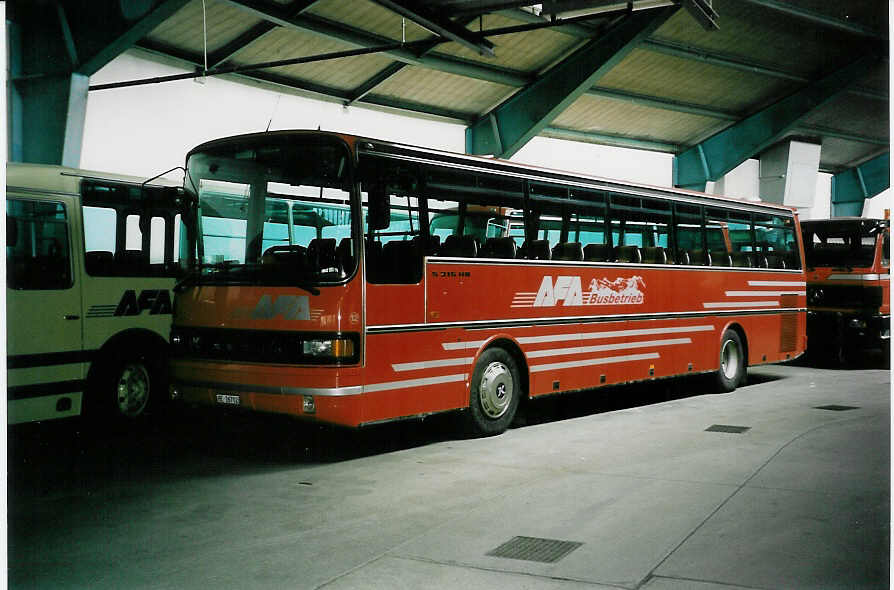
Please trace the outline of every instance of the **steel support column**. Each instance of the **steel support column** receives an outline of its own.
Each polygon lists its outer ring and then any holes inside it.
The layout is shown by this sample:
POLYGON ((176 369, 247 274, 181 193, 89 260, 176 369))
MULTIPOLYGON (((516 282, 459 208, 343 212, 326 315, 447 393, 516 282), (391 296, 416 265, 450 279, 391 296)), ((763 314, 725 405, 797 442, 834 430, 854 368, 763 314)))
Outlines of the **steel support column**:
POLYGON ((157 0, 153 2, 131 3, 104 2, 84 3, 70 0, 57 2, 53 11, 43 3, 18 2, 8 13, 10 77, 7 93, 9 122, 8 143, 10 161, 19 161, 78 166, 80 161, 87 102, 89 77, 190 0, 157 0))
POLYGON ((853 168, 841 172, 832 176, 831 193, 831 213, 833 217, 848 216, 861 216, 865 200, 871 198, 890 187, 890 152, 886 152, 853 168))
POLYGON ((676 11, 678 6, 659 9, 634 12, 606 31, 600 38, 590 41, 567 58, 486 115, 466 130, 466 152, 473 154, 492 154, 506 158, 513 155, 569 105, 593 86, 597 80, 624 58, 642 40, 648 37, 676 11))
POLYGON ((707 181, 715 181, 747 159, 756 155, 776 142, 797 125, 800 120, 855 82, 871 72, 879 60, 875 55, 868 55, 837 71, 812 83, 784 99, 744 119, 675 157, 673 170, 675 186, 703 190, 707 181))

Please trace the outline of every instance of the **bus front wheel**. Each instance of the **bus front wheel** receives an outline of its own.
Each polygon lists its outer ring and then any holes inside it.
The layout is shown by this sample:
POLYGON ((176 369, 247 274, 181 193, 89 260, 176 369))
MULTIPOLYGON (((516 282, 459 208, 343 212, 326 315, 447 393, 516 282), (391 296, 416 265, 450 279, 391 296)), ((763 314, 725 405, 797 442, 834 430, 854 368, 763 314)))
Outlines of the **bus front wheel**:
POLYGON ((502 348, 495 347, 484 351, 478 361, 473 372, 470 394, 470 403, 467 415, 467 425, 472 433, 478 436, 487 436, 499 434, 506 430, 514 418, 522 391, 517 364, 510 353, 502 348))
POLYGON ((92 409, 89 413, 96 419, 110 419, 114 422, 124 424, 143 419, 161 399, 163 360, 144 349, 137 348, 126 351, 116 351, 107 356, 102 363, 97 380, 90 395, 92 409))
POLYGON ((745 348, 738 332, 729 328, 724 333, 721 340, 719 358, 719 368, 716 375, 716 383, 721 392, 731 392, 744 382, 747 368, 747 362, 745 356, 745 348))

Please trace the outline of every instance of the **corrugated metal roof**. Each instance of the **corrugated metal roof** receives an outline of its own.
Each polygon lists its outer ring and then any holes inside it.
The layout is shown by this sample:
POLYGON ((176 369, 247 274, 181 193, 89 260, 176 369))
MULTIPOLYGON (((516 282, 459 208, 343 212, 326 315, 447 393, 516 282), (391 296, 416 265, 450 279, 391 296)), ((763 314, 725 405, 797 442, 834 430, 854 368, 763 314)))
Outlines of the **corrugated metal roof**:
POLYGON ((349 4, 342 0, 326 0, 314 4, 308 9, 308 13, 323 18, 398 41, 404 40, 409 42, 433 38, 433 34, 412 21, 406 21, 399 15, 369 0, 351 0, 349 4))
MULTIPOLYGON (((233 59, 233 63, 241 65, 342 51, 352 48, 350 44, 299 31, 278 28, 253 43, 237 54, 233 59)), ((367 56, 351 57, 268 69, 263 71, 297 80, 314 81, 323 81, 327 87, 350 91, 355 86, 357 81, 373 75, 392 62, 389 58, 380 54, 367 56)))
MULTIPOLYGON (((567 58, 574 50, 626 16, 614 12, 557 27, 539 28, 549 23, 519 3, 499 2, 501 10, 479 10, 491 3, 474 0, 431 0, 420 10, 457 34, 451 41, 374 0, 205 0, 192 0, 138 42, 138 46, 183 60, 188 68, 202 64, 205 53, 240 66, 362 48, 371 54, 265 70, 259 76, 283 85, 330 94, 346 103, 368 103, 457 118, 467 123, 484 117, 567 58), (493 46, 493 58, 471 47, 481 42, 481 30, 493 46), (403 41, 407 45, 376 54, 376 48, 403 41), (203 18, 208 33, 205 47, 203 18)), ((660 148, 680 152, 812 84, 867 53, 887 50, 888 3, 881 0, 856 0, 835 4, 820 0, 713 0, 720 28, 709 32, 686 10, 680 9, 622 59, 610 61, 587 92, 552 113, 543 134, 567 133, 592 142, 653 142, 660 148)), ((799 119, 790 133, 822 141, 821 167, 833 171, 855 165, 880 149, 889 138, 888 103, 889 69, 887 61, 799 119)))
POLYGON ((465 79, 460 76, 413 66, 408 66, 375 88, 374 94, 421 104, 429 104, 437 108, 453 110, 473 116, 486 110, 513 92, 513 88, 489 82, 465 79))
POLYGON ((665 111, 639 105, 631 105, 624 102, 585 95, 577 100, 555 120, 553 126, 563 128, 603 134, 607 133, 618 134, 618 121, 622 119, 626 120, 625 129, 619 134, 633 138, 640 138, 683 146, 694 140, 707 128, 721 127, 722 123, 709 118, 683 113, 669 113, 665 111))
POLYGON ((248 29, 263 21, 223 0, 206 0, 204 8, 201 0, 192 0, 173 17, 167 20, 154 29, 146 38, 182 50, 201 54, 205 48, 204 30, 207 29, 207 50, 212 52, 229 42, 248 29))

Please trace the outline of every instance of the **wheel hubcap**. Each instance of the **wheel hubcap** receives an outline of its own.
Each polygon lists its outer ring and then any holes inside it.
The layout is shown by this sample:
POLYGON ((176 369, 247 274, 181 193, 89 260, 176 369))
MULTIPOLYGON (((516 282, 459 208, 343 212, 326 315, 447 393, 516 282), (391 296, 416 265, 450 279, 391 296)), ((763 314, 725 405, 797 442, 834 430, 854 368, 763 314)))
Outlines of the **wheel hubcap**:
POLYGON ((150 380, 147 370, 141 363, 129 363, 123 369, 119 377, 117 385, 117 403, 119 411, 125 416, 134 417, 142 413, 148 403, 150 388, 150 380))
POLYGON ((738 373, 740 361, 740 353, 739 346, 732 340, 728 340, 724 342, 721 353, 721 369, 725 377, 731 381, 738 373))
POLYGON ((514 385, 511 372, 507 366, 499 362, 490 363, 483 373, 479 389, 479 393, 482 409, 489 418, 496 419, 506 413, 512 400, 514 389, 514 385))

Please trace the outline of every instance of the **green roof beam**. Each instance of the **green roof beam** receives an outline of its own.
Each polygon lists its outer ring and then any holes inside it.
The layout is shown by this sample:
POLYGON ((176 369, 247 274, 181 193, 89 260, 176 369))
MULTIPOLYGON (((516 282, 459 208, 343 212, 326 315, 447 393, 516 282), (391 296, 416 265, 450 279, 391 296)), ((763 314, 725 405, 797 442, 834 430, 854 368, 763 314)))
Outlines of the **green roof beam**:
POLYGON ((510 157, 553 121, 555 117, 589 89, 607 72, 623 59, 643 40, 665 22, 679 7, 675 7, 638 11, 627 16, 605 31, 603 35, 585 44, 570 56, 508 99, 466 130, 466 152, 473 154, 492 154, 506 158, 510 157))
MULTIPOLYGON (((78 3, 79 9, 68 14, 80 55, 84 56, 76 71, 81 74, 91 76, 119 55, 133 46, 139 40, 187 4, 190 0, 161 0, 152 3, 152 7, 139 17, 134 19, 134 15, 124 14, 125 10, 110 14, 110 7, 118 7, 119 3, 96 2, 86 3, 78 3)), ((122 2, 121 7, 130 5, 122 2)))
POLYGON ((795 128, 803 118, 872 71, 878 62, 877 56, 867 55, 833 73, 807 86, 761 111, 746 118, 676 156, 674 160, 674 186, 704 190, 706 181, 716 181, 744 161, 758 154, 782 138, 786 133, 795 128))
POLYGON ((832 177, 831 192, 831 212, 833 217, 862 215, 865 200, 873 197, 890 187, 890 152, 886 152, 855 167, 836 174, 832 177))
MULTIPOLYGON (((805 84, 811 82, 807 77, 767 65, 745 60, 738 56, 718 52, 661 39, 652 38, 644 41, 641 46, 642 49, 693 61, 699 61, 710 65, 732 69, 805 84)), ((850 93, 876 100, 888 101, 889 97, 887 93, 855 86, 847 90, 850 93)))

